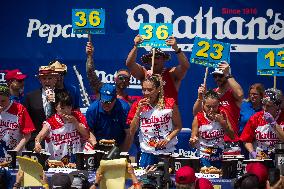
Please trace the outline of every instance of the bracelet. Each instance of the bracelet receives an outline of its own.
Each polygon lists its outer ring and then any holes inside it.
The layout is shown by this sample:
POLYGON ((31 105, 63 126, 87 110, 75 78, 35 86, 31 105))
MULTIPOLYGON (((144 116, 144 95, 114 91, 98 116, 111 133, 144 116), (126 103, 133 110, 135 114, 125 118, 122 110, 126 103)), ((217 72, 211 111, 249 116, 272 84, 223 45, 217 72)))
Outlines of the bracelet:
POLYGON ((93 185, 97 187, 100 185, 96 182, 93 182, 93 185))
POLYGON ((42 185, 44 186, 42 187, 49 188, 49 186, 47 183, 42 185))
POLYGON ((171 139, 167 136, 165 139, 165 141, 166 139, 169 143, 171 139))
POLYGON ((226 79, 233 78, 233 77, 230 73, 229 75, 225 76, 226 79))
POLYGON ((178 54, 182 52, 181 49, 182 48, 178 48, 177 52, 176 50, 175 53, 176 54, 178 54))
POLYGON ((13 186, 13 187, 20 188, 21 187, 21 183, 19 183, 15 182, 13 186))

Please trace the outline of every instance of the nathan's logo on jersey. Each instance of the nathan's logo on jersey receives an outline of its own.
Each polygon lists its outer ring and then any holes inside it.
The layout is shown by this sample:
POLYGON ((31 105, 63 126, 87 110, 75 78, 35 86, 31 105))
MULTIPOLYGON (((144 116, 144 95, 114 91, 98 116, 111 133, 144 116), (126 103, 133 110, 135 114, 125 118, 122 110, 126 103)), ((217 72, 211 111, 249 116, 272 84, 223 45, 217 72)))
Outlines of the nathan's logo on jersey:
POLYGON ((73 130, 73 131, 62 134, 57 134, 53 133, 51 137, 51 141, 54 141, 54 145, 58 145, 62 144, 67 143, 70 141, 76 140, 76 139, 80 137, 80 133, 76 130, 73 130))
POLYGON ((0 134, 4 134, 6 132, 4 131, 11 130, 17 130, 19 127, 18 123, 14 121, 8 120, 0 120, 0 134))
POLYGON ((200 131, 199 133, 202 138, 207 139, 211 139, 220 137, 224 136, 224 130, 222 129, 218 130, 208 131, 200 131))
POLYGON ((278 141, 279 139, 276 134, 275 132, 271 131, 264 132, 257 130, 255 131, 256 135, 256 139, 258 140, 265 141, 277 140, 278 141))
POLYGON ((142 117, 140 118, 141 124, 142 127, 146 127, 151 125, 154 124, 168 124, 171 119, 171 115, 170 114, 166 114, 159 117, 153 116, 152 116, 149 118, 142 117))
MULTIPOLYGON (((215 39, 220 40, 225 40, 229 39, 234 40, 248 40, 255 45, 250 45, 247 41, 243 44, 231 44, 231 52, 257 52, 260 47, 265 48, 267 45, 261 45, 260 40, 270 39, 275 40, 282 40, 284 37, 284 20, 281 19, 281 14, 272 9, 268 9, 263 11, 257 11, 257 15, 253 14, 250 16, 246 14, 243 18, 241 15, 235 16, 235 15, 230 18, 229 19, 227 14, 224 18, 221 16, 222 9, 210 7, 208 10, 200 7, 198 12, 192 13, 197 15, 191 15, 179 16, 171 9, 167 7, 162 7, 156 8, 148 4, 142 4, 130 9, 126 10, 128 26, 133 30, 138 30, 141 23, 154 23, 158 22, 167 23, 173 23, 173 34, 176 38, 191 39, 197 36, 203 38, 215 39), (215 16, 214 14, 219 13, 220 16, 215 16)), ((191 51, 193 44, 179 44, 183 51, 191 51)), ((278 45, 272 45, 272 48, 279 48, 283 47, 283 43, 278 45)))

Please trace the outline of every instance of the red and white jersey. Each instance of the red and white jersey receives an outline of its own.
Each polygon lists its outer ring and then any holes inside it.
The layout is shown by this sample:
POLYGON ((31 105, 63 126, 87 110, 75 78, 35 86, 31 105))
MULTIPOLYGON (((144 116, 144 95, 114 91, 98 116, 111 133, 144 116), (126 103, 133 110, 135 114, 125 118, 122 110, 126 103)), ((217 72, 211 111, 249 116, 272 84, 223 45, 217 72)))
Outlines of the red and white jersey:
MULTIPOLYGON (((246 125, 240 138, 244 142, 246 142, 253 143, 256 150, 259 154, 263 155, 264 152, 267 156, 271 152, 273 153, 275 148, 275 144, 279 142, 280 142, 279 138, 277 137, 276 132, 273 127, 272 127, 267 123, 263 117, 264 113, 264 111, 260 111, 260 112, 255 113, 249 120, 246 125)), ((282 128, 284 131, 284 112, 282 111, 281 111, 277 120, 277 122, 282 128)))
MULTIPOLYGON (((51 154, 51 159, 60 160, 66 156, 73 154, 77 152, 83 151, 82 137, 81 136, 79 132, 76 128, 74 124, 70 123, 64 123, 63 119, 57 114, 55 114, 46 121, 42 124, 44 124, 48 125, 49 129, 49 133, 45 140, 45 150, 51 154)), ((87 130, 88 128, 85 117, 81 112, 77 111, 73 111, 72 114, 78 121, 80 123, 84 124, 87 130)))
POLYGON ((156 144, 157 146, 158 141, 165 139, 173 130, 172 116, 173 108, 173 107, 175 103, 174 99, 170 98, 165 98, 165 108, 163 109, 159 109, 155 107, 154 108, 150 107, 144 107, 140 115, 140 120, 139 118, 140 126, 139 139, 140 145, 142 152, 150 153, 155 154, 160 154, 165 153, 174 152, 175 148, 175 146, 177 143, 177 137, 173 138, 166 146, 164 149, 156 149, 156 144))
MULTIPOLYGON (((237 101, 233 95, 233 93, 232 89, 228 89, 220 98, 220 105, 221 103, 220 109, 225 112, 231 124, 232 128, 234 132, 234 137, 233 141, 230 137, 225 134, 224 138, 225 142, 235 142, 239 141, 238 132, 239 132, 239 128, 238 124, 240 115, 240 109, 237 105, 236 101, 237 101)), ((218 92, 218 88, 217 88, 213 90, 218 92)))
POLYGON ((25 107, 21 104, 15 102, 11 102, 7 108, 0 113, 0 162, 4 161, 6 156, 7 156, 7 150, 12 150, 18 145, 20 141, 23 137, 23 134, 28 134, 34 131, 35 129, 34 125, 25 107))
MULTIPOLYGON (((219 122, 212 121, 207 118, 205 113, 204 112, 200 112, 195 116, 197 117, 198 125, 199 141, 198 145, 200 150, 200 157, 209 156, 212 152, 210 151, 214 148, 216 149, 218 148, 223 151, 224 149, 224 136, 225 132, 223 128, 220 124, 219 122)), ((227 115, 223 114, 224 118, 227 115)), ((220 159, 222 155, 221 153, 219 158, 220 159)))

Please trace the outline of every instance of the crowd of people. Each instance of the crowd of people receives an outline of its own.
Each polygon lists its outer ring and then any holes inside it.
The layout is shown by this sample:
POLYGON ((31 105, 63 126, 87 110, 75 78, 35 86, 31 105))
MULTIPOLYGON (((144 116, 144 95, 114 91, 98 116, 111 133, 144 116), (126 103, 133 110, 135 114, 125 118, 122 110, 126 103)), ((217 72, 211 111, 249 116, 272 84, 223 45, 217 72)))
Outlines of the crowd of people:
MULTIPOLYGON (((20 154, 23 149, 40 152, 44 149, 51 154, 51 159, 61 160, 73 153, 95 149, 97 142, 102 139, 114 140, 121 151, 128 151, 133 143, 138 147, 138 159, 140 167, 145 167, 158 163, 158 154, 173 153, 178 142, 177 137, 182 128, 182 123, 178 105, 178 91, 190 65, 186 56, 178 46, 175 38, 171 36, 166 41, 167 45, 171 46, 178 60, 178 65, 167 69, 164 64, 172 57, 168 53, 156 48, 154 56, 152 51, 140 57, 143 65, 136 63, 138 46, 143 40, 139 34, 134 39, 134 45, 127 58, 126 65, 128 69, 124 68, 117 71, 115 77, 115 86, 101 82, 95 71, 94 56, 94 45, 89 41, 86 46, 86 74, 95 97, 84 116, 80 111, 81 102, 79 88, 64 81, 64 76, 67 72, 67 66, 56 60, 45 66, 40 66, 37 75, 41 87, 26 94, 23 94, 26 75, 19 70, 8 70, 5 76, 8 86, 0 85, 0 162, 5 161, 7 150, 15 150, 20 154), (129 85, 131 76, 141 81, 143 97, 131 96, 125 91, 129 85), (152 56, 155 60, 152 66, 152 56)), ((192 124, 192 133, 188 144, 197 148, 202 166, 221 168, 223 155, 243 155, 247 158, 274 159, 275 153, 275 144, 284 140, 284 117, 282 92, 276 88, 265 89, 261 83, 252 84, 249 90, 249 97, 245 100, 242 87, 232 75, 230 65, 226 62, 220 62, 217 68, 211 73, 217 86, 212 90, 207 90, 205 82, 198 89, 198 96, 194 104, 192 112, 194 116, 192 124)), ((194 183, 198 185, 193 177, 194 183)))

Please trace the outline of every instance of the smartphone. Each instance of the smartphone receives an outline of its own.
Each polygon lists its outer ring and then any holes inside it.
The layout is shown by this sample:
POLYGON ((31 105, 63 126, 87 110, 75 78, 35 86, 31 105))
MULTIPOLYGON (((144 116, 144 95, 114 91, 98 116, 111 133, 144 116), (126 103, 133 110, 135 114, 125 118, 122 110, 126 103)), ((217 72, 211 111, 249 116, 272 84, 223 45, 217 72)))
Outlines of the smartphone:
POLYGON ((275 185, 279 180, 280 178, 280 170, 277 168, 273 168, 269 169, 269 179, 268 177, 270 185, 271 186, 275 185))

